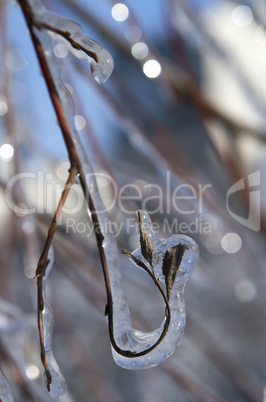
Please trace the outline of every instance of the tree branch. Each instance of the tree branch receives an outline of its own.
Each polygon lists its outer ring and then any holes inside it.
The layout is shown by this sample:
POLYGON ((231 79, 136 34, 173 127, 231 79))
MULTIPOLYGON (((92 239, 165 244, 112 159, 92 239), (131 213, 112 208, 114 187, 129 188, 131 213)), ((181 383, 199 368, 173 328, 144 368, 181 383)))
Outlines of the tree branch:
POLYGON ((38 313, 37 316, 41 353, 41 360, 46 374, 46 378, 48 391, 50 391, 50 385, 52 381, 51 375, 48 367, 44 343, 43 312, 44 308, 43 287, 43 279, 45 275, 47 267, 49 263, 48 255, 61 213, 71 187, 78 173, 76 166, 71 166, 68 179, 66 183, 65 187, 62 193, 58 206, 52 220, 52 222, 49 228, 47 238, 40 258, 38 264, 36 271, 37 283, 37 309, 38 313))

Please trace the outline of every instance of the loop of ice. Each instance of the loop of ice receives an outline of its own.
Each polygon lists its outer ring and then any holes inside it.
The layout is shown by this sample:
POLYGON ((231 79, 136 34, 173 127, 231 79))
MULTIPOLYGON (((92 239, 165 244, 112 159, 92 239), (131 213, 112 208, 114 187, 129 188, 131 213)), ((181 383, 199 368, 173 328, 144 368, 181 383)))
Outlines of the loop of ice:
MULTIPOLYGON (((166 334, 154 349, 148 353, 141 356, 140 353, 150 348, 157 343, 163 332, 166 319, 162 322, 160 328, 152 332, 135 331, 130 325, 125 329, 119 322, 121 318, 119 310, 119 306, 115 303, 116 295, 114 295, 114 318, 115 338, 117 343, 121 349, 133 351, 140 356, 135 357, 129 357, 119 354, 113 346, 112 351, 114 359, 118 365, 128 369, 136 369, 152 367, 159 364, 166 358, 173 354, 182 339, 184 331, 186 316, 184 298, 184 289, 188 279, 194 268, 197 262, 199 253, 197 244, 192 239, 187 236, 181 235, 174 235, 167 239, 163 239, 156 235, 152 227, 152 223, 148 214, 144 211, 137 211, 140 220, 141 226, 145 231, 148 236, 149 242, 151 249, 151 254, 144 252, 142 244, 131 254, 136 259, 142 262, 155 276, 160 282, 163 288, 167 291, 170 310, 170 322, 166 334), (169 272, 169 279, 166 274, 166 253, 171 254, 180 254, 179 266, 170 267, 173 272, 169 272), (181 248, 183 254, 180 253, 181 248)), ((138 266, 134 260, 131 260, 138 266)))

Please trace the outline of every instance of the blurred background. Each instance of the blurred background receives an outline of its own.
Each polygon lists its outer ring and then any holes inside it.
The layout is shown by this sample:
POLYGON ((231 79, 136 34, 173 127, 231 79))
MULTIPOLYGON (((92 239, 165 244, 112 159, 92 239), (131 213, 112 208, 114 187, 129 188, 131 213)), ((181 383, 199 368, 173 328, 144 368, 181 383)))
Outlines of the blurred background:
MULTIPOLYGON (((74 99, 74 122, 97 174, 100 191, 114 223, 119 247, 132 251, 139 246, 135 211, 141 208, 148 211, 159 235, 166 238, 175 233, 184 233, 197 241, 200 249, 200 260, 186 288, 187 323, 184 338, 174 355, 158 367, 141 371, 126 371, 113 363, 105 315, 106 293, 97 247, 78 180, 74 185, 66 204, 54 242, 55 265, 49 277, 48 296, 55 315, 53 344, 55 356, 67 382, 69 392, 61 401, 116 402, 262 401, 266 377, 266 360, 265 197, 266 148, 265 143, 266 60, 265 5, 263 0, 228 1, 212 0, 132 0, 120 3, 110 0, 96 2, 81 0, 44 1, 48 9, 80 23, 86 35, 102 44, 113 56, 115 68, 109 80, 100 86, 93 80, 88 63, 74 58, 63 44, 53 43, 62 79, 74 99)), ((46 390, 40 362, 36 312, 36 282, 33 278, 50 222, 65 182, 69 165, 65 147, 22 13, 16 2, 2 0, 0 4, 0 205, 1 209, 0 230, 0 368, 12 389, 16 401, 52 401, 46 390)), ((153 284, 145 274, 121 255, 121 265, 133 322, 136 329, 155 330, 164 318, 164 305, 153 284)))

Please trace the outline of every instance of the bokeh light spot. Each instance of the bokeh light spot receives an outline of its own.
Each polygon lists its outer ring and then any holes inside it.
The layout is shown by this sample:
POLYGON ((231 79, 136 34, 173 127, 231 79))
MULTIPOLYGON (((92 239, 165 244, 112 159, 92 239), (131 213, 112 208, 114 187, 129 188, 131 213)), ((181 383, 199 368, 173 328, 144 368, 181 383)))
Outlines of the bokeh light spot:
POLYGON ((66 57, 68 53, 68 49, 67 49, 66 45, 62 44, 63 43, 58 43, 54 48, 54 52, 55 56, 62 59, 66 57))
POLYGON ((117 4, 113 6, 112 11, 112 16, 116 21, 120 22, 124 21, 128 18, 129 12, 128 8, 125 4, 121 3, 117 3, 117 4))
POLYGON ((137 42, 132 46, 131 51, 132 55, 137 59, 143 59, 147 56, 149 52, 149 48, 148 47, 145 43, 141 42, 137 42))
POLYGON ((252 22, 253 18, 253 14, 251 8, 247 6, 243 5, 238 5, 233 11, 232 15, 232 19, 235 25, 239 27, 246 27, 252 22))
POLYGON ((14 149, 12 145, 8 144, 3 144, 0 148, 0 158, 4 161, 6 162, 12 160, 14 153, 14 149))
POLYGON ((126 39, 130 42, 138 42, 140 39, 142 34, 141 30, 138 26, 134 25, 132 25, 125 29, 125 35, 126 39))
POLYGON ((151 59, 144 63, 143 67, 143 71, 145 75, 149 78, 155 78, 159 76, 161 72, 161 67, 160 63, 156 60, 153 60, 151 59))
POLYGON ((34 232, 35 230, 35 226, 34 222, 30 221, 26 221, 22 224, 22 228, 23 232, 29 234, 34 232))
POLYGON ((254 298, 256 294, 256 288, 253 282, 247 279, 243 279, 239 281, 236 283, 234 291, 236 299, 242 302, 248 302, 254 299, 254 298))
POLYGON ((29 364, 25 369, 25 373, 28 379, 32 381, 37 379, 38 378, 40 374, 40 370, 39 369, 36 365, 32 364, 29 364))
POLYGON ((242 243, 242 241, 239 235, 235 233, 228 233, 224 236, 223 237, 221 243, 222 247, 227 253, 231 253, 232 254, 237 252, 241 249, 242 243))

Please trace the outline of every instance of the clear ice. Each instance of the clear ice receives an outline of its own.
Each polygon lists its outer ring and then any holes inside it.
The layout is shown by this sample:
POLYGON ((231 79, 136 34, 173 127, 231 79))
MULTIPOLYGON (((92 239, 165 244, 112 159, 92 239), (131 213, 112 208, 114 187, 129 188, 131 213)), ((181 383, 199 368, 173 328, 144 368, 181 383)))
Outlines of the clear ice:
POLYGON ((113 59, 109 52, 101 45, 97 42, 85 36, 82 27, 76 22, 68 19, 49 11, 43 6, 39 0, 31 0, 30 3, 34 11, 35 19, 35 25, 38 31, 40 28, 42 32, 47 34, 55 40, 65 44, 70 52, 76 57, 89 62, 93 77, 98 84, 104 83, 110 76, 114 67, 113 59))
POLYGON ((43 278, 43 294, 44 308, 42 312, 43 341, 45 350, 46 359, 49 371, 51 375, 50 394, 52 398, 57 399, 61 398, 67 392, 67 388, 65 380, 58 366, 53 354, 52 349, 53 318, 53 313, 50 305, 47 300, 46 293, 46 289, 47 279, 50 272, 52 268, 54 261, 54 255, 53 248, 51 247, 48 254, 49 263, 46 270, 45 275, 43 278))
POLYGON ((12 392, 7 382, 3 376, 1 372, 0 373, 0 401, 5 402, 14 402, 13 395, 12 397, 12 392))

